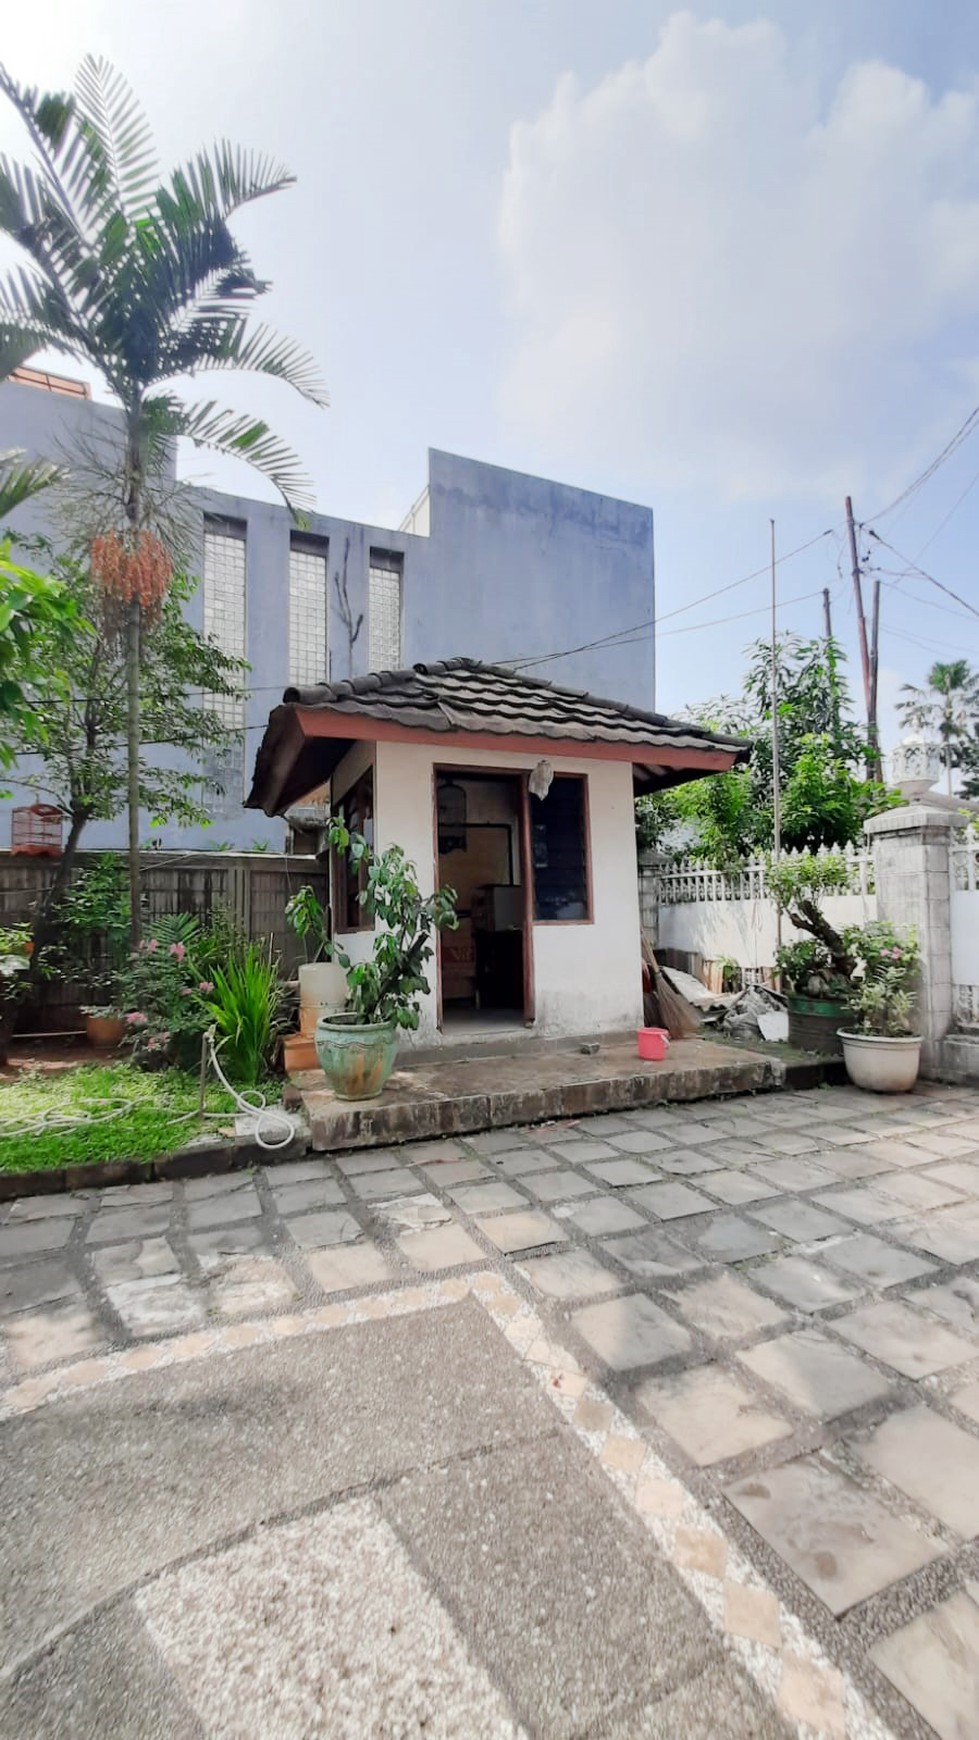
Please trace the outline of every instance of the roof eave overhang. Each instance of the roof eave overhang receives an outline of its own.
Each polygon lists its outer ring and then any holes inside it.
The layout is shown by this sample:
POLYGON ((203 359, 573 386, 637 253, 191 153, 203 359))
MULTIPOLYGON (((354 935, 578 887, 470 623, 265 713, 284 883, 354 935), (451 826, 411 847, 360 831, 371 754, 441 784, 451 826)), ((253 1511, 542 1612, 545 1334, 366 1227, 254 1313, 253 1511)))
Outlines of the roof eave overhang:
POLYGON ((719 745, 674 747, 652 742, 622 742, 593 738, 539 736, 520 732, 505 734, 435 726, 430 730, 354 712, 288 703, 274 709, 256 760, 255 780, 245 807, 260 808, 269 816, 281 814, 327 778, 353 741, 397 742, 434 749, 463 748, 570 758, 632 764, 636 787, 647 792, 726 770, 746 758, 747 750, 719 745), (309 767, 308 785, 300 770, 304 759, 309 767), (320 751, 313 761, 307 752, 314 743, 320 751))

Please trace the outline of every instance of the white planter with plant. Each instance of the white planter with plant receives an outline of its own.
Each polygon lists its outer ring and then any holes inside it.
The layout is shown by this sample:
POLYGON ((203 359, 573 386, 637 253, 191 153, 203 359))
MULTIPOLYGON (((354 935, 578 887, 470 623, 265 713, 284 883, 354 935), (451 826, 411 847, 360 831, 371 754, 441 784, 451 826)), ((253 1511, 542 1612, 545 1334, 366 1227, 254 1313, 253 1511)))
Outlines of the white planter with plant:
POLYGON ((433 936, 438 930, 457 928, 455 890, 441 887, 428 896, 421 895, 417 871, 400 846, 391 846, 377 856, 362 835, 352 834, 340 819, 330 822, 329 843, 334 852, 346 853, 367 875, 359 901, 374 920, 375 930, 371 959, 356 963, 333 942, 322 941, 345 972, 348 1006, 345 1013, 321 1016, 315 1029, 317 1057, 331 1087, 340 1099, 364 1099, 378 1096, 393 1069, 400 1032, 417 1030, 420 1017, 420 997, 430 991, 425 969, 434 954, 433 936))
POLYGON ((298 969, 300 1004, 300 1032, 305 1036, 312 1036, 320 1017, 341 1014, 347 1006, 347 985, 345 969, 337 960, 325 958, 332 950, 328 919, 328 910, 321 905, 312 887, 304 885, 291 897, 286 906, 287 921, 302 941, 309 957, 298 969))
POLYGON ((856 961, 850 992, 847 1026, 840 1031, 847 1073, 852 1083, 863 1090, 879 1093, 909 1092, 914 1086, 919 1072, 922 1035, 914 1033, 912 1020, 919 963, 918 945, 913 933, 901 933, 884 920, 846 931, 847 944, 856 961))

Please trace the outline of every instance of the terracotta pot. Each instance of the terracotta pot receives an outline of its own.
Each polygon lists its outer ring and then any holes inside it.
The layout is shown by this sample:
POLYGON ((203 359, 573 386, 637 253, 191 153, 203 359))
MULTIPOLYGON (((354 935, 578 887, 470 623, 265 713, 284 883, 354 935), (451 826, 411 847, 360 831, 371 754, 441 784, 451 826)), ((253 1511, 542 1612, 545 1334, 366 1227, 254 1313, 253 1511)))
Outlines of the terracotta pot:
POLYGON ((922 1036, 885 1037, 841 1031, 839 1036, 842 1042, 845 1065, 850 1081, 859 1088, 875 1093, 893 1093, 908 1092, 914 1087, 919 1071, 922 1036))
POLYGON ((394 1024, 358 1024, 340 1019, 323 1017, 317 1025, 315 1039, 317 1056, 328 1083, 338 1098, 353 1100, 373 1098, 380 1094, 393 1069, 398 1045, 398 1033, 394 1024))
POLYGON ((122 1018, 85 1015, 86 1034, 89 1045, 94 1049, 107 1051, 115 1049, 121 1044, 126 1032, 126 1023, 122 1018))

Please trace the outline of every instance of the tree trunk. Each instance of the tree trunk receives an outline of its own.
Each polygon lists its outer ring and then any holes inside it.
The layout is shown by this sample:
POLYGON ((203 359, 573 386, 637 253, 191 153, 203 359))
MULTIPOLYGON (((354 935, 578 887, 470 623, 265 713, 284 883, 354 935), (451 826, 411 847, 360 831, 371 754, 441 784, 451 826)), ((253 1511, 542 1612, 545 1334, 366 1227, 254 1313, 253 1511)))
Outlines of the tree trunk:
POLYGON ((138 948, 141 938, 141 881, 139 821, 140 705, 140 648, 141 604, 135 596, 128 605, 126 652, 127 705, 127 792, 128 814, 128 854, 131 912, 131 942, 134 950, 138 948))
POLYGON ((52 881, 35 914, 32 925, 33 951, 30 970, 31 979, 36 980, 42 963, 43 951, 56 929, 56 913, 69 885, 83 830, 89 819, 88 813, 72 811, 68 835, 52 881))

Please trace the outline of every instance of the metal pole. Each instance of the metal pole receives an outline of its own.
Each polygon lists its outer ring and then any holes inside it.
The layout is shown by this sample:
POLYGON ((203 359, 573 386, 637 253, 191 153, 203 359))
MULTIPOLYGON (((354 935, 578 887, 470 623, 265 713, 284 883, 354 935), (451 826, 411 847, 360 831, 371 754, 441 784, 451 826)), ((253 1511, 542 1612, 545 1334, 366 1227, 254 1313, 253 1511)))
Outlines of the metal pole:
POLYGON ((876 732, 873 711, 871 665, 862 592, 861 573, 857 547, 855 524, 851 499, 848 495, 845 499, 845 513, 847 526, 860 648, 868 734, 867 777, 875 777, 876 732))
POLYGON ((873 592, 870 655, 871 687, 871 750, 874 758, 875 770, 875 778, 880 782, 884 781, 877 720, 879 652, 879 631, 881 584, 880 579, 875 579, 873 592))
POLYGON ((829 588, 823 588, 823 595, 824 636, 827 641, 832 640, 832 626, 830 592, 829 588))
MULTIPOLYGON (((773 806, 773 833, 774 857, 776 865, 780 862, 781 842, 780 768, 778 725, 778 684, 776 631, 777 623, 777 591, 775 522, 773 518, 770 522, 771 544, 771 706, 772 732, 773 806)), ((780 907, 776 902, 776 935, 777 947, 782 948, 782 916, 780 907)))

